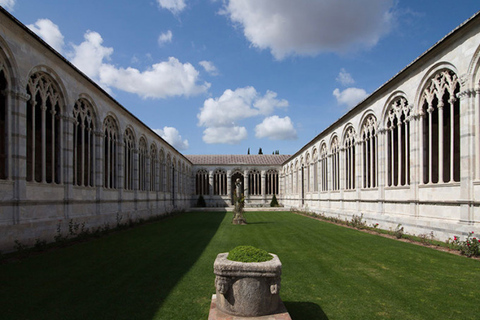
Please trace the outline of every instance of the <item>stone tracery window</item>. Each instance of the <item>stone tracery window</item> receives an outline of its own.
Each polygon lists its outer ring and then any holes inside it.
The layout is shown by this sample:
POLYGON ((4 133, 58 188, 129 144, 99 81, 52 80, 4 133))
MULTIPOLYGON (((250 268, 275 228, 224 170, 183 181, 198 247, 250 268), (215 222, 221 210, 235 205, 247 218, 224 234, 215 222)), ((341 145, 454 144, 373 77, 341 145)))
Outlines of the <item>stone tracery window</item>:
POLYGON ((144 191, 147 190, 147 164, 148 154, 147 145, 146 141, 144 137, 141 137, 139 141, 139 146, 138 167, 139 191, 140 190, 144 191))
POLYGON ((125 131, 124 138, 124 189, 129 190, 134 190, 134 161, 135 143, 133 133, 129 128, 125 131))
POLYGON ((340 149, 339 145, 338 138, 335 136, 332 141, 331 146, 331 167, 332 183, 332 190, 339 190, 340 188, 340 149))
POLYGON ((423 184, 460 181, 460 101, 455 97, 460 90, 460 85, 456 74, 449 70, 444 70, 435 74, 430 80, 422 95, 421 109, 420 114, 422 118, 421 124, 422 128, 422 146, 423 154, 422 159, 423 184))
POLYGON ((150 177, 149 190, 152 191, 158 191, 158 185, 157 181, 158 173, 157 175, 158 167, 158 162, 157 147, 153 142, 150 146, 150 177))
POLYGON ((407 101, 404 97, 400 97, 391 102, 387 111, 386 128, 387 164, 386 162, 387 172, 387 186, 402 186, 410 184, 410 114, 410 109, 407 101))
POLYGON ((259 171, 255 169, 249 172, 248 177, 248 189, 249 195, 261 195, 261 175, 259 171))
POLYGON ((95 162, 95 144, 94 121, 94 115, 92 105, 85 99, 79 99, 75 104, 73 111, 74 124, 73 139, 74 144, 73 151, 73 163, 74 185, 81 186, 94 186, 95 162))
POLYGON ((318 192, 318 153, 316 147, 313 151, 312 161, 310 165, 312 168, 313 166, 313 190, 314 192, 318 192))
POLYGON ((166 189, 165 191, 167 192, 171 192, 172 183, 171 178, 172 180, 172 164, 170 154, 167 154, 167 159, 165 168, 166 176, 165 174, 166 181, 165 185, 166 189))
POLYGON ((277 195, 279 192, 279 187, 278 189, 279 181, 279 176, 278 171, 274 169, 271 169, 266 172, 265 181, 266 194, 269 195, 277 195))
POLYGON ((197 171, 196 176, 196 185, 195 183, 196 189, 196 195, 209 195, 209 175, 208 171, 204 169, 201 169, 197 171))
POLYGON ((355 131, 353 127, 349 127, 345 134, 344 143, 344 147, 345 155, 344 153, 345 165, 345 189, 355 189, 355 179, 356 175, 355 164, 356 166, 355 157, 355 131))
POLYGON ((0 61, 0 136, 1 134, 0 143, 0 179, 8 179, 8 130, 7 121, 8 117, 7 114, 8 110, 7 105, 7 96, 6 92, 8 85, 4 68, 4 66, 0 61))
POLYGON ((32 181, 44 183, 55 183, 59 184, 61 181, 61 148, 62 126, 61 109, 63 108, 62 101, 59 89, 50 76, 42 72, 36 72, 29 78, 27 86, 27 92, 30 96, 30 100, 26 103, 27 115, 27 181, 32 181))
POLYGON ((217 169, 214 173, 213 178, 213 189, 214 195, 227 195, 227 174, 225 170, 221 169, 217 169))
POLYGON ((159 171, 159 191, 164 192, 165 192, 165 185, 166 167, 164 151, 162 148, 160 151, 159 158, 159 162, 160 166, 159 171))
POLYGON ((118 167, 118 127, 115 120, 109 115, 104 122, 104 187, 109 189, 113 189, 118 188, 117 165, 118 167))
POLYGON ((310 192, 311 190, 310 186, 311 184, 311 179, 310 160, 310 154, 307 153, 305 163, 306 170, 305 185, 305 190, 306 192, 310 192))
POLYGON ((320 154, 320 158, 321 184, 321 191, 327 191, 328 189, 328 177, 329 173, 328 160, 328 152, 326 144, 324 143, 321 148, 320 154))
POLYGON ((376 133, 377 123, 376 119, 373 115, 369 115, 365 120, 362 126, 361 136, 362 138, 361 145, 362 143, 362 164, 363 184, 363 188, 373 188, 377 187, 377 137, 376 133))

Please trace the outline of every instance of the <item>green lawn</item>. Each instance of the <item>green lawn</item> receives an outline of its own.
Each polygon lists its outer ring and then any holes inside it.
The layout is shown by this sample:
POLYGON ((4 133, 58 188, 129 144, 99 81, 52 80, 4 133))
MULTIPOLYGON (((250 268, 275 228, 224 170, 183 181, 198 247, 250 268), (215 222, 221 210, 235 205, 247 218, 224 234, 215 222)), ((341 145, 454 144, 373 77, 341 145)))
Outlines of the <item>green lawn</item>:
POLYGON ((247 226, 231 225, 232 213, 188 213, 69 247, 30 257, 19 262, 0 265, 0 319, 143 319, 167 319, 184 320, 207 319, 211 296, 214 292, 213 262, 218 253, 227 251, 239 245, 252 245, 277 254, 283 263, 281 297, 294 320, 315 319, 480 319, 480 261, 441 252, 326 223, 290 213, 246 213, 247 226))

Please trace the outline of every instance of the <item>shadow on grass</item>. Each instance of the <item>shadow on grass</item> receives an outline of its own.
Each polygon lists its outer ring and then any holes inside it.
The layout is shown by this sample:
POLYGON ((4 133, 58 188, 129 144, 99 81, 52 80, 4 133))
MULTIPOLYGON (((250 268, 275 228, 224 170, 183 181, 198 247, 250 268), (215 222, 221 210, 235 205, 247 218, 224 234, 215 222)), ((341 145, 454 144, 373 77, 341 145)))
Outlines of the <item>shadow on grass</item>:
POLYGON ((0 266, 0 288, 2 319, 134 319, 149 320, 153 319, 169 294, 176 285, 200 257, 219 227, 225 215, 221 213, 186 213, 166 220, 110 235, 106 237, 30 258, 20 262, 0 266))
POLYGON ((284 304, 292 319, 307 319, 324 320, 328 320, 327 316, 319 305, 311 302, 285 302, 284 300, 284 304))
POLYGON ((252 222, 248 222, 248 219, 247 221, 247 225, 252 225, 267 224, 272 224, 276 222, 266 221, 262 221, 252 222))

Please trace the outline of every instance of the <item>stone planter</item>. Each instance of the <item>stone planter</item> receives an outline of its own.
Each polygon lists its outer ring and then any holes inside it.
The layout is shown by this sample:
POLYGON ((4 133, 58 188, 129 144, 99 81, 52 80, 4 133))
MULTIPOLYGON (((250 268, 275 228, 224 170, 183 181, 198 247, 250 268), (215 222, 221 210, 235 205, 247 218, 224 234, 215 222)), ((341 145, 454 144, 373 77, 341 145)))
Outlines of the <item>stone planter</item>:
POLYGON ((283 305, 279 296, 282 265, 277 255, 271 254, 274 258, 269 261, 257 263, 246 263, 227 260, 228 253, 219 253, 214 263, 214 272, 216 276, 215 282, 217 302, 217 308, 225 313, 237 316, 250 317, 260 316, 272 314, 282 311, 283 305))

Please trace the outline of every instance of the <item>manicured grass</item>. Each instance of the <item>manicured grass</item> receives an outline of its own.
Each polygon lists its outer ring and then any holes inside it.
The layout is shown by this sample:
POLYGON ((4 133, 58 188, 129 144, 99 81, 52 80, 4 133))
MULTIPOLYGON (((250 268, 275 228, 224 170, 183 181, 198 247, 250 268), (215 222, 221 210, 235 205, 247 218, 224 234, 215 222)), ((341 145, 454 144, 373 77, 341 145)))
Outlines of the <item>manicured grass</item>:
POLYGON ((280 294, 293 319, 478 319, 480 298, 480 261, 466 258, 341 227, 290 213, 245 213, 248 225, 231 225, 232 213, 189 213, 66 248, 31 257, 21 261, 0 266, 0 319, 176 319, 207 319, 211 295, 214 291, 213 263, 217 254, 228 251, 239 245, 250 245, 277 254, 283 263, 282 287, 280 294))

